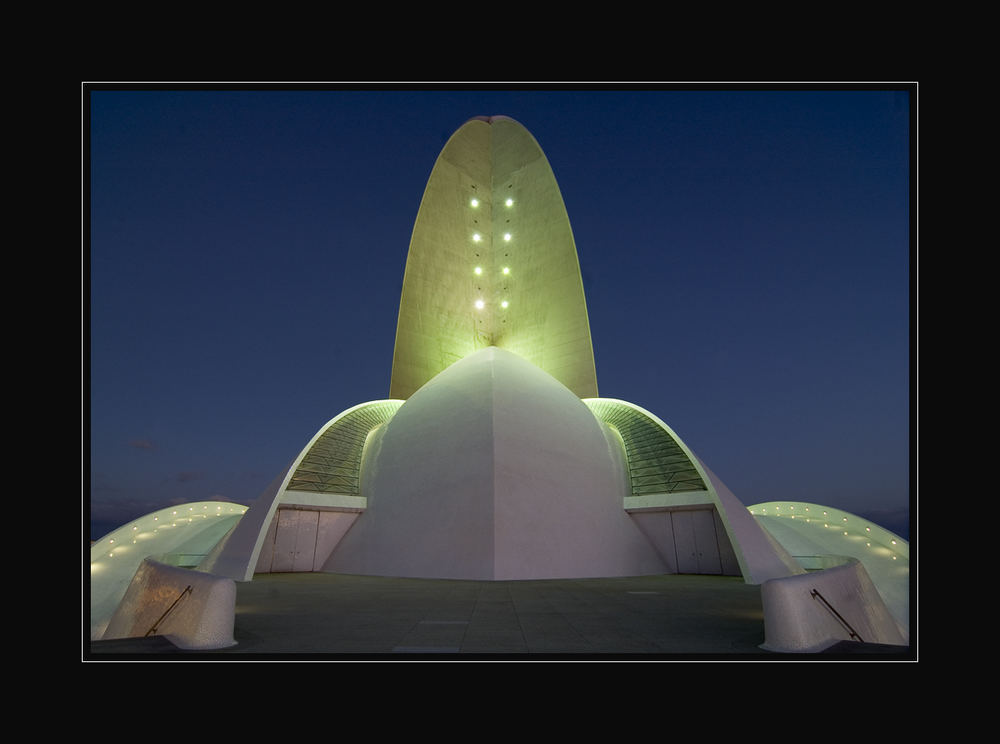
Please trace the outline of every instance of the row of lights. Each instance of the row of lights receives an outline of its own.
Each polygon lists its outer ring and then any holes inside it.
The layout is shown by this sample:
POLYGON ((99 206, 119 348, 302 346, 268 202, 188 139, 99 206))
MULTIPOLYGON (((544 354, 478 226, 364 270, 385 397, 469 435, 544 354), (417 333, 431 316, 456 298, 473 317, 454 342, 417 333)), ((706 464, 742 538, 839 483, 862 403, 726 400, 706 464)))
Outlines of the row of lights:
MULTIPOLYGON (((483 271, 482 266, 477 266, 474 268, 474 272, 477 276, 482 275, 483 271)), ((510 275, 510 267, 503 267, 501 274, 505 275, 510 275)))
MULTIPOLYGON (((470 204, 473 208, 477 208, 481 202, 476 198, 471 198, 470 204)), ((514 200, 508 197, 504 202, 504 205, 509 208, 513 206, 514 200)))
MULTIPOLYGON (((482 241, 482 235, 479 233, 473 233, 472 240, 473 238, 473 242, 477 242, 477 243, 482 241)), ((506 242, 510 242, 512 238, 512 233, 506 232, 503 236, 503 240, 506 242)))
MULTIPOLYGON (((474 305, 477 310, 483 310, 486 306, 486 302, 481 298, 475 300, 474 305)), ((477 276, 482 276, 484 269, 480 266, 476 266, 472 272, 477 276)), ((514 205, 514 199, 509 197, 504 200, 505 207, 510 208, 514 205)), ((471 198, 470 203, 471 207, 478 208, 481 201, 477 198, 471 198)), ((473 242, 478 243, 482 241, 482 235, 477 232, 472 235, 473 242)), ((510 242, 512 239, 512 233, 506 232, 502 235, 504 242, 510 242)), ((504 266, 500 272, 505 276, 509 276, 511 272, 510 266, 504 266)), ((509 306, 509 301, 505 299, 500 302, 501 309, 507 309, 509 306)))
MULTIPOLYGON (((158 532, 161 529, 169 529, 180 526, 178 521, 186 521, 190 524, 194 517, 206 518, 212 515, 206 514, 198 513, 185 518, 181 516, 180 520, 174 521, 170 524, 163 524, 153 528, 151 532, 138 533, 139 525, 134 523, 131 527, 133 533, 137 533, 131 541, 131 544, 137 544, 137 539, 146 537, 158 532)), ((109 559, 115 557, 115 551, 122 552, 127 550, 127 546, 122 545, 118 545, 111 550, 108 554, 109 559)), ((223 516, 221 505, 217 505, 215 516, 223 516)), ((108 545, 114 545, 116 541, 115 538, 109 538, 108 545)), ((246 507, 240 507, 239 512, 241 515, 246 513, 246 507)), ((154 522, 160 522, 159 514, 153 517, 154 522)), ((176 516, 179 511, 173 510, 170 515, 176 516)), ((189 507, 188 511, 193 512, 195 507, 189 507)), ((208 505, 202 507, 206 512, 208 509, 208 505)), ((234 510, 230 509, 231 514, 234 510)))
MULTIPOLYGON (((865 526, 865 531, 866 535, 870 535, 871 531, 871 526, 865 526)), ((787 515, 783 515, 776 513, 775 516, 788 516, 792 519, 796 518, 795 514, 787 515)), ((898 544, 896 539, 890 539, 891 545, 895 546, 898 544)), ((825 509, 821 514, 825 517, 830 515, 825 509)), ((829 522, 824 522, 824 528, 830 528, 829 522)), ((845 529, 842 534, 849 537, 849 532, 845 529)), ((766 507, 761 509, 762 514, 766 514, 767 510, 766 507)), ((794 505, 790 505, 788 510, 795 511, 794 505)), ((812 518, 806 518, 806 523, 812 523, 812 518)), ((866 541, 866 546, 872 548, 871 542, 866 541)), ((848 518, 843 516, 842 521, 848 523, 848 518)), ((897 560, 897 557, 894 553, 891 557, 893 560, 897 560)), ((781 507, 777 506, 775 512, 780 512, 781 507)), ((809 507, 804 507, 806 512, 810 511, 809 507)), ((751 513, 756 514, 756 511, 751 510, 751 513)))

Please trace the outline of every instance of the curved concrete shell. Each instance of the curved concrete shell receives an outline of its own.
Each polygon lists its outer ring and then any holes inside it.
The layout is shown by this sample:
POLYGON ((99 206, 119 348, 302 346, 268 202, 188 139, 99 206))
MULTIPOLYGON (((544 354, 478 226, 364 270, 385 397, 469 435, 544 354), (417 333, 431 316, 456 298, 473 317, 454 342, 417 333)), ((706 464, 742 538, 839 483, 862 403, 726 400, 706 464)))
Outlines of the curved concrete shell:
MULTIPOLYGON (((323 521, 329 523, 323 528, 317 515, 313 535, 313 553, 321 532, 326 532, 327 540, 336 543, 365 506, 365 500, 358 492, 362 453, 369 433, 390 418, 403 401, 382 400, 363 403, 343 411, 321 427, 288 468, 279 475, 251 506, 248 514, 200 564, 199 569, 243 581, 249 581, 264 561, 269 572, 275 549, 274 535, 278 525, 279 507, 286 505, 290 512, 300 508, 316 513, 324 512, 328 515, 323 521)), ((289 562, 285 565, 280 562, 276 570, 303 570, 296 567, 294 539, 289 562)), ((293 533, 299 532, 297 526, 292 528, 293 533)), ((309 525, 301 528, 308 533, 309 525)))
POLYGON ((100 639, 136 572, 148 556, 158 556, 161 561, 177 566, 196 566, 241 519, 248 507, 228 502, 205 501, 168 507, 135 519, 101 538, 90 548, 91 640, 100 639))
POLYGON ((814 571, 842 564, 848 559, 856 560, 862 565, 904 634, 909 634, 909 586, 910 582, 909 545, 907 540, 863 517, 835 508, 807 502, 766 502, 747 507, 755 519, 806 569, 814 571))
POLYGON ((598 396, 593 350, 582 281, 572 230, 555 177, 539 145, 523 126, 505 116, 471 119, 450 138, 433 167, 413 229, 405 271, 396 337, 389 398, 406 399, 441 371, 477 350, 491 346, 507 349, 553 376, 580 397, 598 396))
POLYGON ((421 577, 499 580, 633 575, 668 572, 668 568, 623 508, 627 481, 621 445, 573 392, 550 375, 509 351, 491 346, 470 355, 441 372, 408 399, 367 444, 362 470, 362 491, 367 497, 367 508, 333 552, 323 569, 332 572, 421 577))

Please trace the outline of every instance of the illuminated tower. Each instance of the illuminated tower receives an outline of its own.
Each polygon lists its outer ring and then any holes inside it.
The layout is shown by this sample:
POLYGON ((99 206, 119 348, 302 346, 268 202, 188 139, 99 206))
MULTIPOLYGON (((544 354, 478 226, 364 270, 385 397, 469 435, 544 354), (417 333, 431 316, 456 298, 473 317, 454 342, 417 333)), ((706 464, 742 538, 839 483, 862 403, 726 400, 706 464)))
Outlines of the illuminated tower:
POLYGON ((539 145, 524 127, 506 116, 472 118, 449 139, 432 170, 414 226, 403 282, 389 397, 405 399, 442 370, 478 349, 493 346, 510 351, 546 372, 582 398, 598 396, 592 344, 582 281, 572 230, 555 177, 539 145))
POLYGON ((579 263, 567 213, 552 170, 534 138, 515 120, 497 116, 471 119, 450 138, 433 167, 413 228, 400 302, 389 399, 359 404, 336 416, 321 429, 204 564, 203 569, 248 581, 255 571, 326 571, 360 574, 491 580, 615 576, 684 572, 741 575, 753 582, 797 572, 794 560, 766 538, 748 511, 658 417, 626 401, 598 398, 593 349, 579 263))

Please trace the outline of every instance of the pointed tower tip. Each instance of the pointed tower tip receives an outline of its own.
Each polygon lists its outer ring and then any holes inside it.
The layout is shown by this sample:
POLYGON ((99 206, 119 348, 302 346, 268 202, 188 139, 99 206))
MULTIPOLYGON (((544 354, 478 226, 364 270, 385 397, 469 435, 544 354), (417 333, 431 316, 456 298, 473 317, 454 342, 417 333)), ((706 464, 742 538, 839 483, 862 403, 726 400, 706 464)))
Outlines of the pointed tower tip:
POLYGON ((597 396, 596 374, 584 289, 572 230, 556 179, 538 143, 525 127, 507 116, 473 117, 452 135, 433 167, 415 223, 408 254, 399 311, 390 393, 391 398, 406 399, 442 370, 479 349, 489 346, 505 348, 552 375, 581 398, 597 396), (474 125, 481 120, 490 127, 474 125))

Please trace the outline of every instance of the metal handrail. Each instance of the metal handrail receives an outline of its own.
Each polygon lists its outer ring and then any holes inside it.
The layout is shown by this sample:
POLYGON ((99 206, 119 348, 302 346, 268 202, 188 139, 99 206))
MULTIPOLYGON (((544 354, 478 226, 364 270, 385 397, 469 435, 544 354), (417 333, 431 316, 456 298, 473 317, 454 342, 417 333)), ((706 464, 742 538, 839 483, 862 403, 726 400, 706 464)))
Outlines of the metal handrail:
POLYGON ((184 596, 192 592, 192 586, 188 585, 146 633, 144 637, 148 637, 154 633, 162 622, 184 596))
POLYGON ((811 589, 811 596, 815 599, 819 599, 826 606, 829 611, 835 615, 838 619, 847 629, 849 632, 851 638, 856 638, 858 642, 864 642, 862 638, 857 633, 853 628, 820 593, 820 592, 815 589, 811 589))

